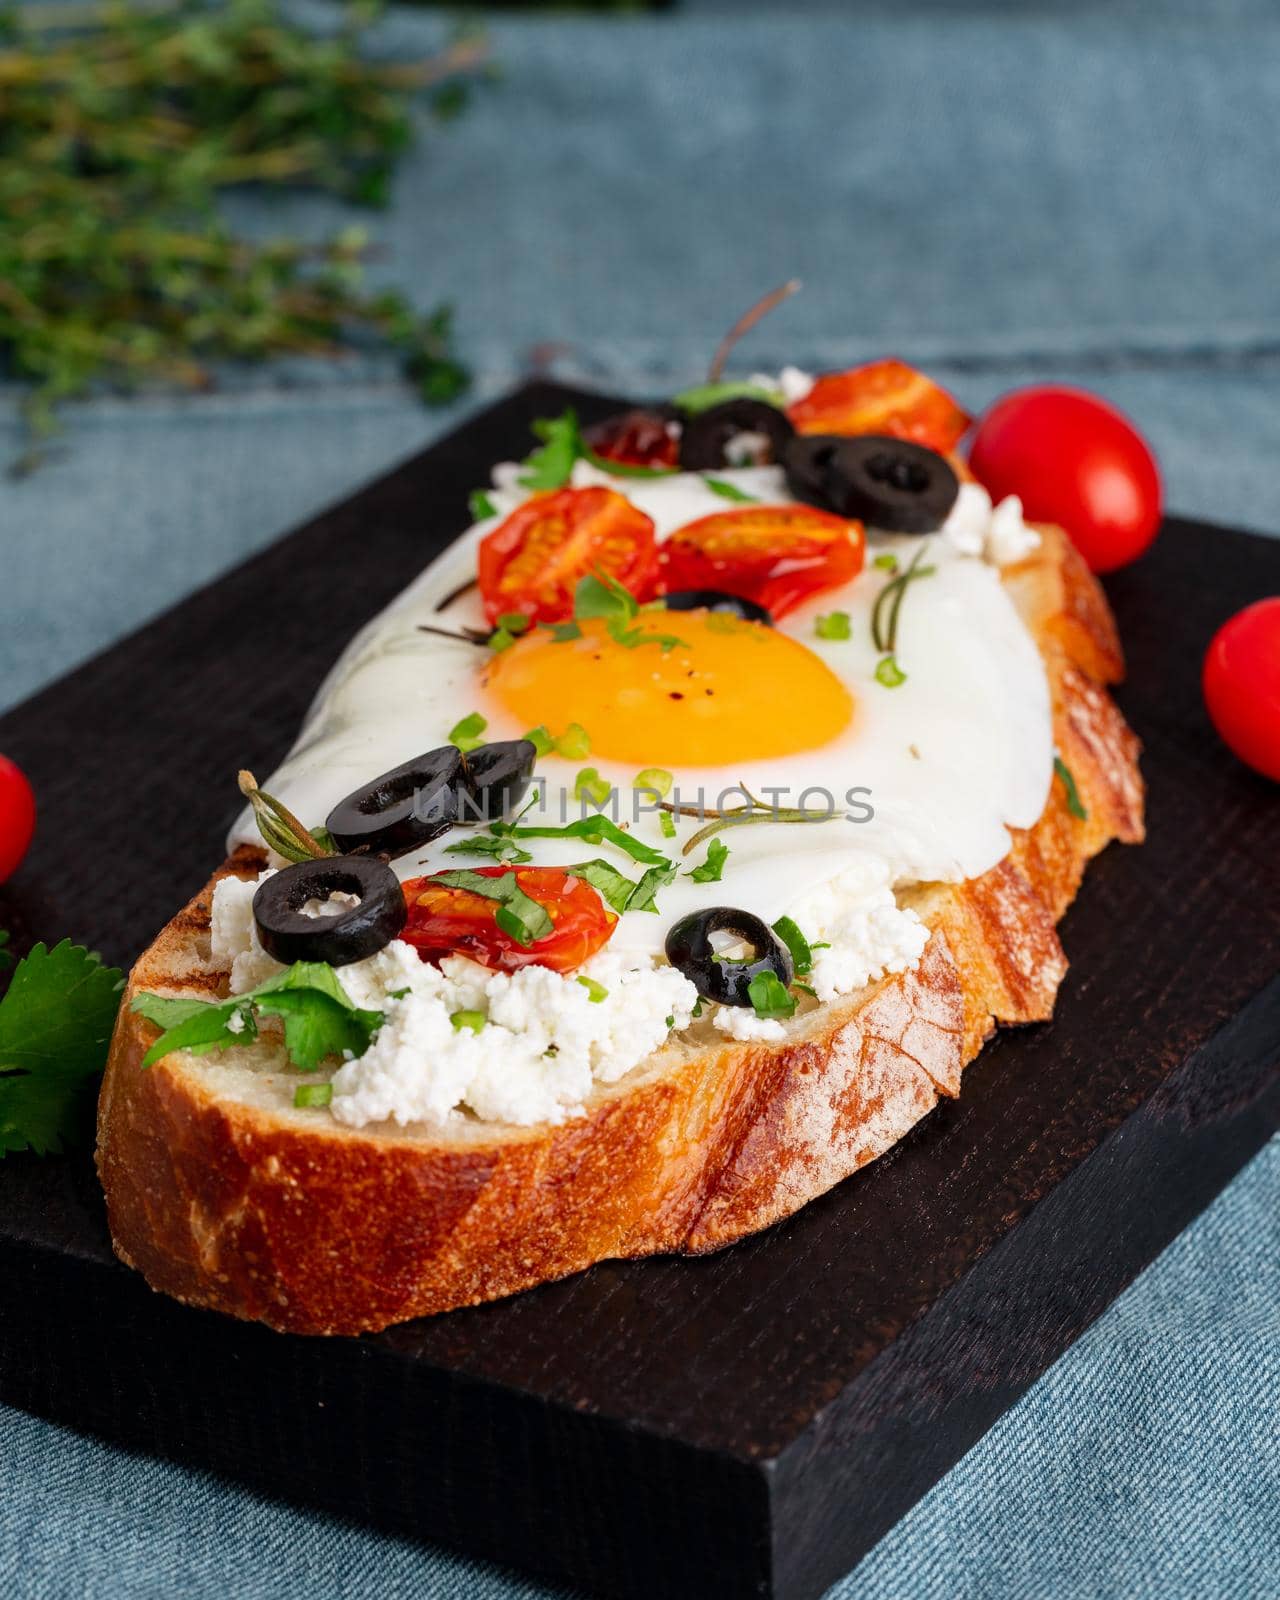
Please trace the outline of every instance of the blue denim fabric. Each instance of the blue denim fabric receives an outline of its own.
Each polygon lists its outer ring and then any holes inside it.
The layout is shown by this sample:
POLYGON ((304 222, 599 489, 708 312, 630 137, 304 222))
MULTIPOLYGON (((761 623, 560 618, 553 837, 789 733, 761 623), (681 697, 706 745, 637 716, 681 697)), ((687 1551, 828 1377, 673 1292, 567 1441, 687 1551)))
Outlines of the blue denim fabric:
MULTIPOLYGON (((1280 532, 1280 130, 1280 12, 1262 0, 1152 4, 833 4, 766 9, 702 0, 686 12, 631 19, 501 16, 491 28, 505 78, 450 128, 430 129, 400 175, 392 212, 371 222, 384 251, 373 277, 410 286, 423 306, 451 298, 476 387, 464 405, 428 414, 381 359, 231 373, 210 397, 103 398, 71 408, 60 453, 31 479, 0 483, 0 707, 11 703, 439 432, 537 366, 609 389, 659 394, 700 376, 721 331, 766 288, 797 274, 807 286, 743 345, 736 366, 831 366, 892 351, 928 365, 974 409, 1013 384, 1056 377, 1098 389, 1129 410, 1157 445, 1174 510, 1280 532)), ((1274 1144, 836 1591, 841 1597, 1256 1596, 1280 1593, 1276 1416, 1280 1387, 1280 1146, 1274 1144)), ((333 1596, 354 1592, 509 1600, 551 1591, 438 1552, 266 1502, 232 1485, 146 1461, 0 1410, 0 1573, 17 1596, 333 1596)), ((234 211, 253 230, 319 233, 351 218, 324 198, 241 196, 234 211)), ((384 25, 384 48, 402 56, 440 37, 440 17, 405 9, 384 25)), ((0 460, 18 447, 15 398, 0 391, 0 460)))

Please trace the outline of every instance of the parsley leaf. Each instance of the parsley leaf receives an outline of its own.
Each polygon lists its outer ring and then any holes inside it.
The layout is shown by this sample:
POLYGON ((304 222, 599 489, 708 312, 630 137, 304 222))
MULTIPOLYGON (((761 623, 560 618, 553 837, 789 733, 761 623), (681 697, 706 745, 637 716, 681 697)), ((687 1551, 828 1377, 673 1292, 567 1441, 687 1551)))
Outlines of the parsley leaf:
POLYGON ((812 972, 812 947, 794 920, 788 916, 783 916, 772 924, 773 930, 787 947, 792 957, 795 974, 800 977, 812 972))
POLYGON ((789 993, 776 974, 771 971, 764 971, 756 974, 748 983, 748 995, 757 1016, 765 1020, 789 1018, 795 1012, 798 1003, 795 997, 789 993))
POLYGON ((600 569, 598 575, 589 574, 580 579, 575 590, 573 623, 556 625, 552 629, 557 643, 581 636, 581 622, 603 618, 610 638, 627 649, 657 643, 665 654, 685 641, 673 635, 645 632, 643 626, 633 626, 642 609, 630 592, 615 578, 600 569))
POLYGON ((145 1069, 177 1049, 199 1054, 248 1042, 258 1037, 257 1019, 264 1014, 279 1017, 283 1023, 285 1044, 290 1060, 302 1071, 313 1071, 324 1058, 349 1051, 355 1057, 363 1054, 383 1020, 382 1012, 360 1009, 352 1003, 329 964, 298 962, 247 993, 220 1002, 166 997, 144 992, 134 997, 132 1009, 163 1030, 141 1061, 145 1069))
POLYGON ((657 891, 673 882, 678 868, 672 863, 664 865, 654 865, 645 872, 637 884, 627 906, 627 911, 648 911, 657 913, 658 909, 655 898, 657 891))
POLYGON ((539 419, 532 423, 532 432, 544 443, 527 457, 524 464, 527 470, 518 480, 522 487, 535 491, 546 491, 561 488, 568 483, 574 463, 583 452, 583 445, 576 412, 569 408, 560 417, 539 419))
POLYGON ((568 867, 566 871, 591 885, 614 911, 621 913, 626 911, 630 900, 636 889, 635 883, 609 863, 598 858, 568 867))
POLYGON ((641 863, 665 866, 671 864, 667 857, 624 831, 620 826, 604 816, 583 817, 563 826, 524 826, 509 824, 492 824, 491 830, 512 838, 580 838, 591 844, 610 843, 621 849, 633 859, 641 863))
POLYGON ((724 865, 729 855, 729 848, 719 838, 712 838, 708 844, 706 858, 701 865, 685 875, 697 883, 721 882, 724 865))
POLYGON ((532 854, 518 846, 510 839, 493 837, 488 835, 475 835, 445 847, 444 853, 456 853, 462 855, 488 856, 499 862, 514 864, 527 864, 533 860, 532 854))
POLYGON ((84 1114, 91 1108, 93 1084, 103 1067, 118 1006, 123 975, 83 948, 64 940, 51 950, 39 942, 17 966, 0 1007, 0 1153, 30 1149, 39 1155, 59 1150, 80 1133, 84 1114))

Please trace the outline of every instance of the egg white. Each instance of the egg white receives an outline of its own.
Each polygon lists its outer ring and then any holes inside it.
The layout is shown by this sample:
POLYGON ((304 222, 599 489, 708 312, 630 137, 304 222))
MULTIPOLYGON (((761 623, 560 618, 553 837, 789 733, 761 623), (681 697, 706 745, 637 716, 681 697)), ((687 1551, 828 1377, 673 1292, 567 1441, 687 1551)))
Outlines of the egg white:
MULTIPOLYGON (((1010 827, 1029 827, 1042 812, 1052 775, 1053 745, 1048 686, 1039 654, 992 565, 961 551, 944 533, 926 540, 935 574, 911 583, 901 609, 896 655, 906 680, 893 689, 877 683, 870 610, 889 575, 872 564, 873 555, 892 550, 904 566, 921 544, 917 538, 871 534, 867 567, 850 585, 818 595, 778 625, 817 654, 849 687, 858 709, 846 732, 821 748, 765 762, 744 760, 725 767, 686 767, 672 774, 683 802, 741 804, 740 784, 756 794, 782 789, 778 805, 837 810, 835 821, 727 828, 719 836, 731 851, 720 883, 698 884, 686 874, 704 859, 705 845, 680 855, 701 822, 681 817, 676 840, 664 838, 654 813, 634 811, 633 768, 594 757, 540 759, 541 801, 524 821, 556 824, 583 814, 571 791, 578 771, 593 765, 616 792, 617 816, 637 838, 681 862, 681 875, 659 895, 660 914, 633 912, 621 918, 611 944, 618 952, 660 953, 667 927, 688 911, 719 903, 745 908, 772 922, 813 891, 858 864, 881 863, 892 885, 977 877, 1008 853, 1010 827), (816 616, 839 610, 850 614, 851 638, 837 642, 816 637, 816 616)), ((486 739, 517 738, 526 731, 479 688, 484 650, 421 630, 485 625, 475 589, 437 610, 475 572, 475 549, 494 518, 471 528, 356 637, 322 685, 292 753, 265 786, 308 823, 319 824, 337 800, 382 773, 444 742, 451 727, 472 710, 487 717, 486 739)), ((580 462, 572 481, 615 487, 653 518, 660 539, 697 517, 731 508, 698 474, 616 479, 580 462)), ((644 870, 609 845, 593 846, 579 840, 535 839, 526 844, 539 864, 567 865, 601 855, 636 878, 644 870)), ((445 850, 462 836, 457 830, 393 863, 401 877, 484 863, 445 850)), ((768 504, 790 500, 779 468, 725 469, 715 475, 768 504)), ((503 516, 526 495, 501 468, 493 498, 503 516)), ((230 844, 259 841, 247 813, 233 828, 230 844)))

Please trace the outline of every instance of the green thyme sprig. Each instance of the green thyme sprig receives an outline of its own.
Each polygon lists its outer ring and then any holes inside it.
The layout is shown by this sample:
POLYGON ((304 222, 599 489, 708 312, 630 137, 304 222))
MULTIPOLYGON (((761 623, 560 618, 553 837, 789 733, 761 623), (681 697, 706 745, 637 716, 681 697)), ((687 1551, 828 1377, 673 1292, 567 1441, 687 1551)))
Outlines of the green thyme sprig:
POLYGON ((130 389, 157 381, 198 389, 211 385, 210 361, 296 354, 329 356, 368 341, 396 350, 427 401, 448 400, 464 386, 466 376, 451 355, 448 310, 419 314, 402 295, 360 287, 369 240, 356 228, 313 246, 286 239, 262 243, 238 237, 216 214, 217 195, 232 184, 307 185, 368 205, 385 204, 395 163, 411 141, 410 98, 425 91, 441 116, 457 111, 486 57, 483 39, 467 36, 425 61, 375 64, 361 58, 362 37, 377 8, 354 8, 337 34, 315 37, 280 17, 274 0, 187 1, 161 10, 121 3, 95 8, 49 5, 8 12, 8 49, 0 49, 0 358, 31 389, 23 410, 34 439, 54 430, 58 404, 103 382, 130 389))

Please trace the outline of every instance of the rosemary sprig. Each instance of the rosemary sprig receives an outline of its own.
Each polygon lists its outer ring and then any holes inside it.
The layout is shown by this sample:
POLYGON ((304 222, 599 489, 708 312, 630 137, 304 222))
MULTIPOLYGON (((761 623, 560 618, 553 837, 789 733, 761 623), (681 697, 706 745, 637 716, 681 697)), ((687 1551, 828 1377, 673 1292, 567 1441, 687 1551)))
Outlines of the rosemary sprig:
POLYGON ((791 823, 810 824, 836 820, 838 813, 834 808, 826 811, 812 811, 800 808, 782 808, 769 805, 751 795, 745 786, 738 785, 747 799, 746 805, 718 810, 660 801, 657 809, 676 815, 712 819, 691 836, 682 848, 681 854, 687 856, 701 844, 727 828, 775 823, 791 823))
POLYGON ((911 581, 936 574, 936 565, 920 566, 926 550, 923 544, 917 551, 907 568, 891 577, 881 590, 873 606, 871 620, 872 636, 876 649, 892 656, 896 651, 897 631, 902 602, 911 581))
POLYGON ((334 842, 324 829, 308 830, 283 803, 259 788, 253 774, 245 769, 238 773, 238 788, 252 806, 256 823, 265 842, 278 854, 295 863, 313 859, 320 859, 337 854, 334 842))
POLYGON ((24 8, 0 16, 0 146, 0 361, 31 388, 24 412, 33 439, 54 430, 58 404, 103 382, 131 388, 155 380, 199 389, 211 385, 210 361, 294 354, 329 356, 370 340, 397 351, 428 401, 451 399, 466 379, 451 355, 448 311, 420 314, 399 293, 368 293, 359 284, 369 245, 361 230, 348 230, 319 245, 242 239, 214 214, 218 195, 231 184, 310 185, 368 205, 385 203, 394 166, 411 139, 410 95, 425 89, 441 116, 455 112, 484 58, 484 42, 472 36, 421 62, 370 63, 358 53, 374 9, 353 8, 339 33, 317 38, 281 18, 273 0, 184 1, 162 9, 147 4, 24 8))

